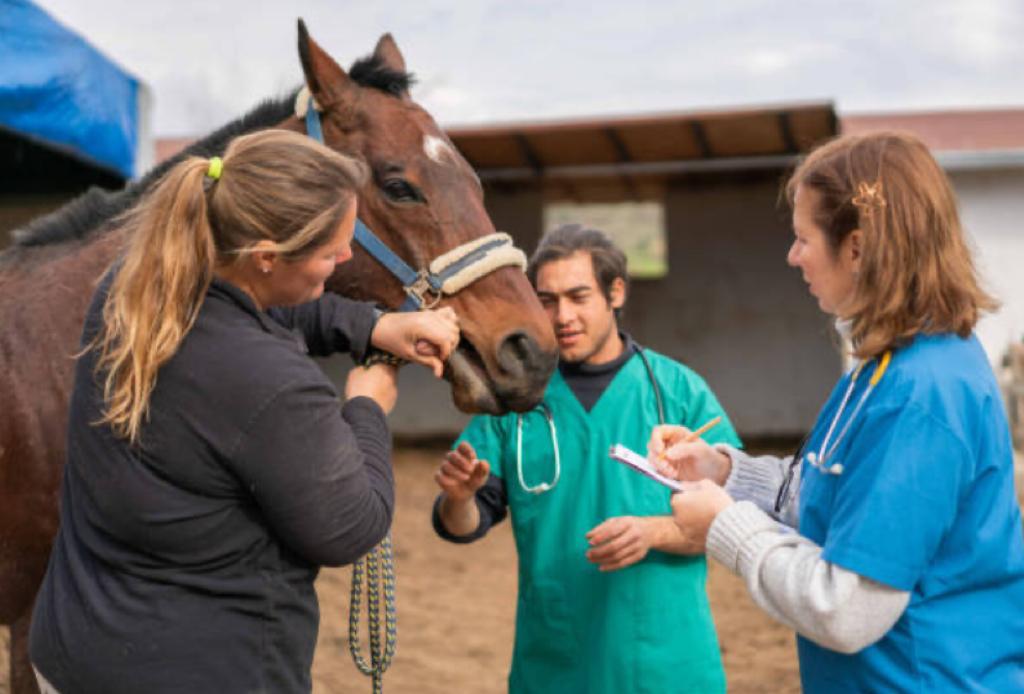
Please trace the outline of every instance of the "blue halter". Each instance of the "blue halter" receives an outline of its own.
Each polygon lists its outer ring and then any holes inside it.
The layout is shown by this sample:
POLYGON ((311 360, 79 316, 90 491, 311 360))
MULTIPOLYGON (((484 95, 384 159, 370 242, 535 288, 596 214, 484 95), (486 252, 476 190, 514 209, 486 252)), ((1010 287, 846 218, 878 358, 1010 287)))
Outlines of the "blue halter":
MULTIPOLYGON (((355 223, 354 238, 365 250, 399 280, 407 296, 399 311, 414 311, 436 305, 445 294, 453 294, 480 276, 511 264, 525 270, 526 258, 522 251, 516 248, 507 234, 493 233, 457 247, 431 263, 427 268, 416 271, 399 257, 358 218, 355 223), (435 296, 431 301, 427 299, 428 292, 435 296)), ((305 122, 308 135, 324 145, 321 121, 311 94, 306 103, 305 122)))
MULTIPOLYGON (((421 309, 425 302, 423 294, 425 290, 430 290, 439 296, 444 279, 431 274, 417 272, 401 259, 368 228, 361 220, 356 219, 354 238, 365 250, 399 280, 407 294, 407 298, 400 307, 399 311, 413 311, 421 309)), ((314 105, 314 97, 310 96, 306 107, 305 122, 308 135, 322 144, 325 144, 319 115, 314 105)))

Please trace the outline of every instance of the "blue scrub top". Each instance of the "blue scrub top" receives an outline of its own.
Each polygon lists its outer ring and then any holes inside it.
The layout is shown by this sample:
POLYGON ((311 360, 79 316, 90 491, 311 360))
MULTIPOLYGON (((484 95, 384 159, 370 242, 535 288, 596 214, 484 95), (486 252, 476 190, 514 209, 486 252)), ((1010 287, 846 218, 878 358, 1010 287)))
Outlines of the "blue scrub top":
MULTIPOLYGON (((947 334, 919 337, 893 353, 891 364, 827 464, 841 463, 842 474, 827 474, 803 461, 800 500, 800 533, 823 547, 824 560, 912 595, 908 607, 893 628, 878 642, 854 655, 842 655, 800 637, 798 645, 802 683, 805 692, 1024 692, 1024 541, 1020 511, 1014 490, 1012 446, 999 389, 978 339, 947 334)), ((820 415, 803 452, 818 452, 851 380, 849 375, 842 378, 820 415)), ((833 435, 841 431, 863 393, 877 362, 865 366, 833 435)))

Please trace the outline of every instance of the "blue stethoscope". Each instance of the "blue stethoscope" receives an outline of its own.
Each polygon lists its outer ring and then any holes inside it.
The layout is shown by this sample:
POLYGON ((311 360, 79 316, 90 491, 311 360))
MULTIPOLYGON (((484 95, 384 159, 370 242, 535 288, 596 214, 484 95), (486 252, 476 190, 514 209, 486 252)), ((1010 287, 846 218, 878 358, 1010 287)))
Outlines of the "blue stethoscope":
MULTIPOLYGON (((516 457, 518 480, 521 487, 525 492, 537 495, 550 491, 555 488, 559 480, 561 471, 560 454, 557 432, 552 413, 546 404, 542 402, 537 406, 548 426, 553 450, 554 474, 550 482, 541 482, 532 486, 527 484, 524 477, 522 459, 522 447, 523 415, 518 413, 516 424, 516 457)), ((643 363, 654 392, 658 414, 659 424, 665 424, 664 408, 660 389, 651 366, 642 347, 637 346, 637 352, 643 363)))
MULTIPOLYGON (((866 388, 835 440, 829 445, 832 436, 845 410, 860 374, 867 362, 861 362, 854 371, 840 404, 821 443, 817 452, 808 452, 805 457, 808 464, 822 473, 837 476, 843 474, 844 466, 838 462, 829 463, 869 396, 883 377, 890 363, 892 355, 888 350, 880 357, 866 388)), ((801 461, 801 456, 806 440, 798 447, 776 499, 775 510, 779 512, 783 503, 786 498, 797 468, 801 461)))

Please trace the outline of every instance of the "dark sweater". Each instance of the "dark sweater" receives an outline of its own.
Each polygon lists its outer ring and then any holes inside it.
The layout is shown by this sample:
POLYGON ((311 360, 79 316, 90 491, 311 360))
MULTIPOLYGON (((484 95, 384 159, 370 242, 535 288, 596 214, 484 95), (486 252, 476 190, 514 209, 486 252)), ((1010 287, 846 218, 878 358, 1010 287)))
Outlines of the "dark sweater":
MULTIPOLYGON (((244 293, 226 282, 213 282, 197 320, 173 358, 161 368, 139 446, 131 446, 101 425, 102 391, 94 376, 95 352, 86 352, 77 365, 68 426, 68 454, 62 494, 62 522, 35 610, 30 641, 31 656, 38 669, 60 692, 190 692, 308 692, 319 614, 313 585, 319 566, 349 564, 379 542, 390 528, 394 495, 389 436, 383 412, 371 399, 357 398, 340 407, 337 392, 306 352, 365 351, 374 322, 372 306, 329 296, 300 308, 261 313, 244 293)), ((109 276, 99 289, 87 316, 83 344, 97 332, 109 276)))
POLYGON ((608 362, 600 364, 590 364, 583 362, 570 362, 560 361, 558 365, 561 376, 582 406, 589 413, 618 372, 639 348, 630 335, 620 332, 619 336, 623 344, 623 348, 619 356, 608 362))

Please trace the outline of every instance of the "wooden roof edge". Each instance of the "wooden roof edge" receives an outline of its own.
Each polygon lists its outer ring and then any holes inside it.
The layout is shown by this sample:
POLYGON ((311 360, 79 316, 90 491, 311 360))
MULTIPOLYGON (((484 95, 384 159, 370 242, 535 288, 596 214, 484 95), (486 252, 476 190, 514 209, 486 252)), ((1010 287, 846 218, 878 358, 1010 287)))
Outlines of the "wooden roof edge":
POLYGON ((528 134, 553 133, 586 129, 601 130, 605 129, 652 125, 683 121, 704 121, 755 116, 775 116, 782 113, 789 113, 821 111, 830 116, 833 122, 837 122, 834 103, 830 101, 801 101, 775 104, 740 106, 728 108, 670 111, 616 116, 514 121, 483 125, 447 125, 443 128, 452 139, 470 137, 505 136, 516 134, 528 134))
POLYGON ((707 159, 669 160, 661 161, 550 166, 539 170, 523 166, 483 168, 476 171, 484 183, 549 180, 567 180, 585 178, 601 178, 631 176, 651 176, 660 177, 681 174, 692 174, 748 171, 765 171, 782 170, 792 166, 799 160, 800 155, 795 153, 726 157, 707 159))

